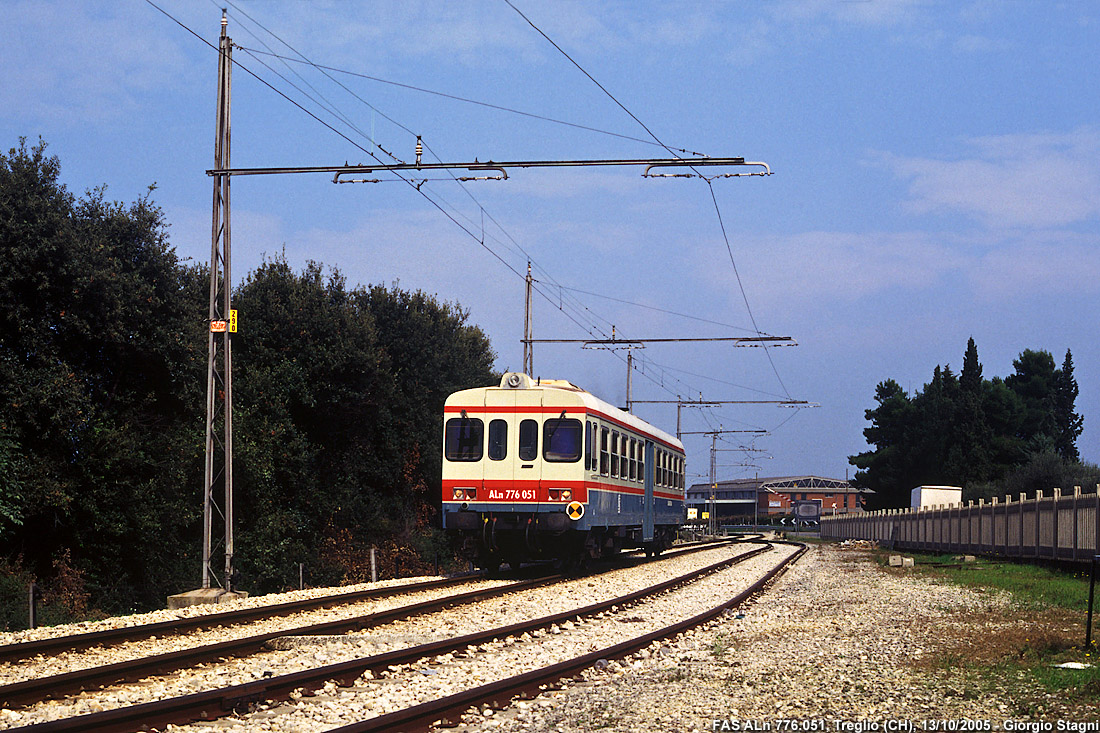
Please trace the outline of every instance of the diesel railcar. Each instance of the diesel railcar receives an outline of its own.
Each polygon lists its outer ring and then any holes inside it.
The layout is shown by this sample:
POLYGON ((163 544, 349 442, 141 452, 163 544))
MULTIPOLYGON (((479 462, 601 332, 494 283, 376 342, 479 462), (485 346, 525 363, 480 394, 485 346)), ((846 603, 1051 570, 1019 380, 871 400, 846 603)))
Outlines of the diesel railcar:
POLYGON ((444 529, 460 538, 464 554, 480 566, 494 571, 504 561, 515 567, 525 561, 553 560, 569 565, 639 547, 654 556, 670 545, 685 517, 685 454, 681 441, 642 420, 603 401, 567 381, 535 379, 523 373, 506 373, 498 386, 470 389, 451 394, 444 406, 442 500, 444 529))

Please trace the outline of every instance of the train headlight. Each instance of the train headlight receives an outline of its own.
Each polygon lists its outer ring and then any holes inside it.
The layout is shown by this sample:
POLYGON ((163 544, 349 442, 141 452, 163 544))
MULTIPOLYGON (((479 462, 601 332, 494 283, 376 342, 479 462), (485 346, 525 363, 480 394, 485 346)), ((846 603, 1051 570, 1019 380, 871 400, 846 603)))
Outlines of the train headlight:
POLYGON ((571 489, 563 489, 561 492, 561 500, 565 501, 569 501, 571 498, 571 489))
POLYGON ((465 489, 454 488, 453 491, 453 500, 461 500, 465 499, 465 489))

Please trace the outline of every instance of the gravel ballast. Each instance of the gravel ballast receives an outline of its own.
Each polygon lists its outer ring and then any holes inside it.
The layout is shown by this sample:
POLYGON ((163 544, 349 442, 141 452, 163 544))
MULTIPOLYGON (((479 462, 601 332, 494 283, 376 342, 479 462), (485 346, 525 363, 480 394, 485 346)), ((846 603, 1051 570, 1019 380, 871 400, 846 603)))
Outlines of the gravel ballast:
MULTIPOLYGON (((936 653, 937 628, 951 617, 1004 611, 1011 603, 1004 595, 984 593, 908 575, 887 574, 865 553, 827 545, 814 547, 778 579, 767 594, 738 614, 729 614, 651 651, 589 671, 557 690, 499 711, 480 711, 457 730, 466 732, 512 731, 617 732, 751 730, 839 733, 884 733, 889 730, 916 731, 1058 730, 1057 721, 1047 718, 1052 728, 1026 728, 1030 717, 1020 714, 1011 693, 968 690, 961 674, 919 672, 936 653)), ((1079 724, 1098 719, 1094 710, 1086 719, 1064 718, 1063 723, 1079 724)))
MULTIPOLYGON (((1007 597, 938 583, 905 573, 887 572, 874 563, 868 552, 816 545, 749 606, 622 660, 604 660, 578 677, 531 700, 517 700, 504 709, 471 711, 457 730, 478 733, 493 731, 817 731, 821 733, 889 733, 893 731, 1098 730, 1094 728, 1030 728, 1010 692, 968 690, 965 677, 935 665, 944 629, 1007 612, 1012 607, 1007 597)), ((347 689, 330 683, 317 692, 214 723, 213 728, 228 731, 316 731, 352 723, 420 700, 445 696, 470 685, 552 663, 568 655, 602 648, 704 606, 717 606, 792 547, 783 547, 641 607, 482 645, 476 650, 392 669, 379 679, 363 678, 347 689)), ((672 562, 652 564, 467 607, 321 643, 289 640, 281 662, 271 656, 179 673, 174 680, 90 695, 74 703, 45 703, 35 709, 0 715, 0 728, 162 696, 190 684, 195 688, 282 672, 302 664, 314 664, 460 634, 472 628, 545 613, 577 602, 576 591, 588 601, 613 595, 715 559, 717 550, 672 562)), ((212 724, 198 724, 172 730, 209 731, 212 724)))

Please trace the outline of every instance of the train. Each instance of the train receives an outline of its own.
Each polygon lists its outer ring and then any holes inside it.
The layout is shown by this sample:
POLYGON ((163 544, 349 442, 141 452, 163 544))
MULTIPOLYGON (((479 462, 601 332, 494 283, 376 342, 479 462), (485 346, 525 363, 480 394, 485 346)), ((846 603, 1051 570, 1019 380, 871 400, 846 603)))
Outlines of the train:
POLYGON ((679 439, 569 382, 534 378, 524 373, 507 372, 498 385, 457 391, 445 400, 443 423, 442 516, 444 529, 455 539, 464 557, 493 573, 503 562, 516 569, 524 562, 550 561, 571 569, 630 548, 654 557, 671 545, 685 519, 685 451, 679 439))

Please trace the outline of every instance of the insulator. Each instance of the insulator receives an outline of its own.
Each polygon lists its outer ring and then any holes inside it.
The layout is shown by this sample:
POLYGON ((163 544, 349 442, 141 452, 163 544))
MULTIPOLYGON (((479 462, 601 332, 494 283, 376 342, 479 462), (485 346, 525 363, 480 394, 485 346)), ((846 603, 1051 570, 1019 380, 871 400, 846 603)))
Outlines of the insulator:
POLYGON ((421 140, 421 136, 418 135, 416 144, 415 148, 416 164, 418 167, 421 163, 421 161, 423 150, 423 145, 421 140))

